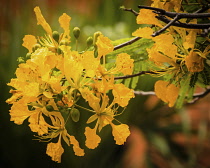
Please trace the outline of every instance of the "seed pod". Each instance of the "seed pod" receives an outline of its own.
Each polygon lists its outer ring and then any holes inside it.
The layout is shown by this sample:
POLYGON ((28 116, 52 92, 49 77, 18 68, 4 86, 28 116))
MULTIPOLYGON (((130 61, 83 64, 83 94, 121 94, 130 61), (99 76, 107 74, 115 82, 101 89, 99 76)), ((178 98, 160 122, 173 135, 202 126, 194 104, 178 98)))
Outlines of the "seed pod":
POLYGON ((47 111, 51 112, 55 110, 54 109, 52 105, 47 105, 46 107, 47 111))
POLYGON ((80 117, 80 113, 78 109, 74 108, 72 108, 70 112, 72 120, 75 122, 78 122, 80 117))
POLYGON ((52 35, 53 39, 57 42, 59 42, 59 33, 57 31, 53 31, 52 35))
POLYGON ((74 36, 77 40, 79 38, 80 34, 80 28, 76 27, 73 29, 73 32, 74 36))
POLYGON ((27 53, 26 55, 26 59, 30 59, 31 57, 31 53, 27 53))
POLYGON ((93 38, 92 37, 88 37, 88 38, 86 41, 88 49, 92 44, 93 46, 93 38))
POLYGON ((25 61, 23 57, 18 57, 17 61, 19 62, 17 63, 25 63, 25 61))

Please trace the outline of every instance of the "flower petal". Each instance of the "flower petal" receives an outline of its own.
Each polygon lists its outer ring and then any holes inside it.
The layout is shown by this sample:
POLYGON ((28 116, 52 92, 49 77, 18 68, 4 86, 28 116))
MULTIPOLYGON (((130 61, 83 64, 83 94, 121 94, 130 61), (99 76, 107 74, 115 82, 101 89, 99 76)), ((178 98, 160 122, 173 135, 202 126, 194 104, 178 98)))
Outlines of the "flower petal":
POLYGON ((127 137, 130 135, 130 131, 128 125, 124 124, 117 125, 111 124, 112 128, 112 133, 116 142, 116 144, 121 145, 123 145, 126 141, 127 137))
POLYGON ((90 149, 95 149, 98 145, 100 143, 101 139, 96 133, 96 129, 91 129, 90 127, 86 127, 85 130, 86 141, 85 142, 86 146, 90 149))

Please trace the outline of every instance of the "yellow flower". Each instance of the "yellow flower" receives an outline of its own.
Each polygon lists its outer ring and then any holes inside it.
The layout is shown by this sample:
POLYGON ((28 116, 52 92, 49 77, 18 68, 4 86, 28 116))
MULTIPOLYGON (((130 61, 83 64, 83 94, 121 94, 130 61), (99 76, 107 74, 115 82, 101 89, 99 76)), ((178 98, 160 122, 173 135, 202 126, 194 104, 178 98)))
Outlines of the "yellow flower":
POLYGON ((122 107, 123 107, 127 106, 130 99, 133 98, 134 98, 134 92, 133 90, 128 88, 124 85, 121 83, 119 84, 115 84, 113 89, 112 92, 114 96, 114 102, 118 104, 122 107))
POLYGON ((14 123, 19 125, 23 123, 23 121, 29 117, 30 116, 34 114, 34 112, 33 111, 29 111, 28 109, 28 105, 27 104, 24 100, 25 99, 22 99, 17 102, 14 102, 10 110, 10 117, 11 115, 10 121, 14 121, 14 123))
POLYGON ((134 65, 133 64, 134 60, 132 59, 130 59, 130 55, 129 55, 126 53, 120 53, 122 54, 118 54, 116 60, 116 69, 120 72, 121 72, 125 75, 130 75, 132 74, 134 65))
POLYGON ((153 34, 153 30, 149 27, 143 27, 145 28, 140 28, 136 30, 136 31, 131 34, 134 36, 141 37, 149 39, 152 39, 152 36, 151 35, 153 34))
POLYGON ((33 52, 32 51, 33 46, 37 43, 37 40, 35 36, 31 35, 25 35, 23 39, 23 43, 22 46, 23 46, 29 50, 29 53, 33 52))
POLYGON ((112 45, 111 40, 107 37, 105 37, 105 36, 101 34, 97 39, 96 43, 98 50, 98 59, 102 58, 101 57, 106 55, 114 50, 114 46, 112 45))
POLYGON ((87 76, 90 77, 94 77, 96 74, 97 68, 98 68, 100 64, 100 60, 94 57, 94 52, 92 51, 87 51, 82 54, 81 55, 81 62, 83 66, 86 71, 87 76))
POLYGON ((128 125, 124 124, 117 125, 111 124, 112 128, 112 133, 116 142, 116 144, 121 145, 123 145, 126 141, 127 137, 131 134, 130 133, 128 125))
POLYGON ((70 42, 70 30, 69 30, 71 18, 72 17, 68 16, 65 12, 63 15, 59 17, 59 21, 60 25, 64 30, 64 34, 62 36, 63 38, 61 39, 67 41, 65 42, 70 42))
POLYGON ((113 122, 116 111, 113 107, 115 103, 115 102, 109 105, 109 99, 106 94, 95 94, 99 96, 96 96, 94 95, 90 92, 86 92, 86 94, 85 98, 93 109, 95 113, 88 119, 87 123, 91 123, 95 121, 96 119, 96 124, 94 129, 90 129, 89 127, 86 127, 85 136, 86 134, 86 146, 92 149, 97 147, 101 140, 96 133, 97 128, 99 131, 100 132, 102 128, 109 124, 112 126, 113 132, 112 132, 117 145, 118 144, 121 145, 125 142, 127 138, 130 134, 130 132, 127 125, 123 124, 118 125, 114 125, 113 122))
POLYGON ((44 18, 39 7, 38 6, 34 8, 34 9, 36 16, 37 20, 37 24, 42 26, 45 31, 51 36, 52 36, 52 29, 51 28, 44 18))
POLYGON ((204 58, 200 56, 195 52, 191 50, 191 51, 187 57, 186 55, 185 62, 185 63, 187 67, 189 72, 199 72, 203 70, 204 68, 204 58))
POLYGON ((173 107, 177 99, 179 92, 179 87, 177 87, 173 84, 168 83, 170 82, 160 80, 155 83, 155 92, 158 98, 159 98, 163 101, 169 104, 169 107, 173 107))
POLYGON ((74 136, 69 136, 70 140, 70 144, 74 145, 73 146, 73 149, 75 153, 75 155, 80 156, 84 156, 84 154, 85 154, 83 149, 81 149, 78 142, 75 138, 74 136))
POLYGON ((157 0, 153 0, 153 4, 152 2, 151 6, 154 7, 163 9, 167 11, 172 11, 173 9, 177 12, 180 12, 181 4, 182 1, 180 0, 169 0, 171 1, 163 0, 164 1, 157 0))
POLYGON ((91 127, 86 127, 85 130, 85 134, 86 138, 85 145, 90 149, 95 149, 98 145, 100 143, 101 139, 96 133, 96 129, 95 128, 93 129, 89 128, 91 127))
POLYGON ((46 154, 50 156, 51 157, 53 161, 55 161, 59 163, 61 162, 61 157, 64 151, 64 150, 61 144, 61 139, 59 136, 59 139, 57 143, 48 143, 47 148, 46 154))
POLYGON ((163 27, 162 25, 156 17, 155 18, 156 14, 151 10, 145 9, 140 9, 139 15, 137 17, 137 24, 149 24, 156 25, 162 28, 163 27))
POLYGON ((36 132, 37 132, 39 136, 43 136, 41 135, 49 133, 48 132, 48 125, 47 125, 45 120, 41 113, 42 112, 37 112, 33 114, 32 114, 29 119, 30 120, 28 120, 30 124, 29 125, 29 126, 31 130, 31 131, 36 132))

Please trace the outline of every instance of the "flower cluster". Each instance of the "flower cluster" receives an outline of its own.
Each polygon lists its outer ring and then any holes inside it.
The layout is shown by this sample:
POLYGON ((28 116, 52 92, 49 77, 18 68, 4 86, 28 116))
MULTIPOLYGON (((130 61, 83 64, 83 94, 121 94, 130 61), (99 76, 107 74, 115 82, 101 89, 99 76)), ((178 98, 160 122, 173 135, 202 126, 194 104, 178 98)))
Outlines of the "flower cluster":
POLYGON ((121 53, 116 56, 116 63, 109 69, 106 68, 106 55, 113 51, 114 47, 110 39, 99 33, 92 48, 83 52, 75 51, 71 49, 70 25, 71 17, 64 13, 63 15, 59 17, 59 23, 64 32, 59 34, 57 31, 53 31, 42 15, 39 7, 34 8, 37 20, 37 24, 42 26, 46 33, 44 37, 36 37, 32 35, 26 35, 23 39, 23 46, 27 48, 28 52, 22 63, 20 63, 16 71, 16 77, 7 84, 15 89, 10 91, 13 95, 6 102, 12 105, 10 112, 11 120, 18 124, 22 124, 24 120, 28 119, 30 129, 38 134, 39 138, 48 140, 57 139, 57 142, 48 142, 46 153, 51 157, 53 161, 61 162, 61 156, 64 151, 62 144, 62 139, 68 146, 72 145, 76 156, 84 156, 84 149, 81 148, 75 136, 69 134, 67 130, 67 122, 71 119, 75 122, 79 121, 80 117, 80 108, 84 109, 92 114, 87 121, 87 124, 95 122, 95 126, 92 128, 88 126, 83 130, 86 137, 85 145, 92 150, 97 147, 101 140, 98 134, 106 125, 112 126, 112 133, 117 145, 123 145, 130 133, 128 125, 120 123, 115 117, 120 114, 119 107, 125 108, 128 104, 129 100, 134 97, 134 92, 121 83, 116 83, 114 79, 114 75, 128 75, 132 74, 133 66, 133 61, 127 53, 121 53), (85 107, 78 105, 78 100, 84 100, 90 108, 85 107))
MULTIPOLYGON (((147 48, 148 56, 149 60, 154 63, 154 68, 150 71, 155 71, 159 70, 161 75, 165 74, 164 75, 165 81, 157 81, 155 85, 155 91, 157 96, 165 102, 169 104, 170 107, 174 106, 174 105, 180 93, 180 89, 183 85, 187 85, 182 82, 186 80, 190 81, 192 87, 194 87, 196 80, 193 81, 194 76, 202 73, 205 69, 205 60, 207 60, 207 56, 210 52, 209 38, 198 38, 201 33, 201 29, 188 29, 180 27, 172 26, 168 27, 163 33, 156 36, 152 36, 155 32, 163 28, 166 24, 158 19, 158 14, 151 10, 142 8, 137 17, 137 24, 146 24, 146 26, 138 29, 131 35, 143 38, 151 39, 155 43, 151 48, 147 48), (201 40, 201 44, 206 44, 204 49, 201 50, 195 47, 196 41, 201 40)), ((151 5, 152 9, 162 9, 165 11, 173 11, 183 13, 187 11, 183 11, 182 1, 176 0, 169 1, 165 1, 153 0, 153 2, 151 5)), ((182 23, 195 24, 197 23, 197 19, 193 19, 189 20, 185 19, 181 19, 182 23)))

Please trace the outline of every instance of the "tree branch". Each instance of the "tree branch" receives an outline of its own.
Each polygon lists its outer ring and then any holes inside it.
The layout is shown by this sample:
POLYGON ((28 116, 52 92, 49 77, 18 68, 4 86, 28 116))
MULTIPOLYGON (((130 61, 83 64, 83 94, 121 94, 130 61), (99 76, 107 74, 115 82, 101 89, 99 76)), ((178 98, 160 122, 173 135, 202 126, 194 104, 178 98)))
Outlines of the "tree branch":
POLYGON ((140 39, 142 38, 140 37, 136 37, 128 41, 114 47, 114 51, 115 50, 119 49, 128 45, 130 45, 139 40, 140 39))
POLYGON ((137 95, 141 95, 145 96, 152 95, 156 95, 154 91, 134 91, 134 94, 137 95))
POLYGON ((122 7, 121 9, 125 11, 128 11, 132 13, 136 16, 138 16, 139 13, 134 10, 130 8, 128 8, 122 7))
POLYGON ((172 12, 168 12, 162 9, 158 8, 157 8, 146 6, 139 5, 138 7, 141 8, 147 9, 154 10, 154 13, 161 15, 164 15, 169 17, 172 18, 176 17, 178 14, 180 18, 206 18, 210 17, 210 13, 180 13, 172 12))
POLYGON ((168 27, 173 26, 181 27, 185 28, 196 29, 203 29, 204 31, 203 35, 207 35, 205 34, 209 32, 210 25, 209 23, 203 24, 192 24, 179 22, 177 21, 183 18, 192 18, 190 19, 197 18, 205 18, 210 17, 210 13, 200 13, 204 11, 205 11, 210 8, 210 7, 209 3, 207 6, 203 6, 202 8, 198 10, 194 13, 184 13, 168 12, 163 9, 148 6, 144 6, 140 5, 137 7, 145 9, 153 10, 154 13, 158 14, 158 16, 156 16, 156 18, 168 24, 161 29, 152 34, 153 38, 154 37, 158 35, 167 29, 168 27), (172 18, 172 20, 169 19, 164 16, 166 16, 172 18))
MULTIPOLYGON (((172 22, 172 26, 182 27, 183 28, 198 29, 208 29, 210 27, 210 23, 202 24, 193 24, 178 22, 174 22, 173 24, 172 22)), ((168 24, 171 20, 166 18, 165 16, 156 16, 156 18, 168 24)))
POLYGON ((193 95, 193 100, 190 102, 188 103, 192 104, 199 100, 199 99, 204 97, 210 93, 210 89, 206 89, 206 91, 199 93, 193 95))
MULTIPOLYGON (((187 103, 188 104, 192 104, 199 100, 200 99, 206 96, 210 93, 210 89, 207 89, 206 91, 199 93, 195 93, 193 96, 193 100, 187 103)), ((134 94, 137 95, 141 95, 145 96, 156 95, 154 91, 134 91, 134 94)))
POLYGON ((172 25, 174 24, 172 23, 174 23, 180 19, 179 14, 177 14, 174 19, 169 21, 168 24, 158 31, 157 31, 151 35, 153 36, 151 37, 154 37, 158 35, 164 31, 169 27, 172 25))
POLYGON ((124 79, 132 78, 138 76, 146 74, 158 74, 160 72, 166 72, 162 70, 154 72, 152 71, 142 71, 138 73, 130 75, 122 76, 114 77, 115 80, 124 79))

